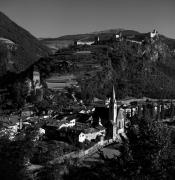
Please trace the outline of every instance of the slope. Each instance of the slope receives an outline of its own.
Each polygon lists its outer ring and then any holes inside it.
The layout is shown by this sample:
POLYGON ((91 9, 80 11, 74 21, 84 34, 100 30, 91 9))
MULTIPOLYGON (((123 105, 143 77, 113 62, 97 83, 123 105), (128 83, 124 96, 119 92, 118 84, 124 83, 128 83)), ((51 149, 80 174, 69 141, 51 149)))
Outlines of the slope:
POLYGON ((20 73, 26 69, 32 64, 37 61, 40 57, 48 55, 50 51, 48 48, 43 45, 33 36, 27 31, 21 27, 19 26, 11 20, 4 14, 0 11, 0 69, 4 71, 0 71, 0 77, 6 74, 8 71, 16 73, 20 73), (13 46, 9 45, 8 41, 9 43, 10 41, 12 45, 13 43, 13 46))

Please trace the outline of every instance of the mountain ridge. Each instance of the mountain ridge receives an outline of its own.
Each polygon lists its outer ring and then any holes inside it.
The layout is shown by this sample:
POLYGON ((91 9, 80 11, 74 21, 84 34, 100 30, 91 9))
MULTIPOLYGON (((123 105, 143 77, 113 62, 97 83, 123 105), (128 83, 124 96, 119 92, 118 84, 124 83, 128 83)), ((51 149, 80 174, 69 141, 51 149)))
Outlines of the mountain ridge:
POLYGON ((0 51, 0 68, 6 70, 0 72, 0 76, 6 75, 8 71, 12 72, 19 73, 25 70, 26 69, 40 58, 44 56, 47 56, 50 52, 50 50, 44 45, 35 37, 29 32, 14 22, 9 18, 4 13, 0 12, 0 38, 3 39, 3 38, 13 42, 16 46, 16 49, 10 49, 6 47, 8 46, 1 41, 0 42, 1 46, 0 51), (11 62, 11 64, 8 63, 11 62))
MULTIPOLYGON (((120 32, 122 32, 123 36, 129 37, 127 36, 133 36, 135 40, 145 39, 145 36, 148 36, 150 32, 144 33, 134 30, 129 30, 121 28, 117 28, 119 29, 111 29, 99 31, 95 31, 95 32, 81 34, 67 35, 62 36, 54 38, 40 38, 40 41, 48 47, 55 50, 56 52, 56 50, 69 47, 69 46, 74 44, 74 41, 77 41, 83 39, 91 39, 96 37, 97 36, 98 36, 103 39, 103 37, 111 38, 114 34, 116 34, 120 32)), ((160 36, 163 40, 171 49, 175 49, 175 39, 171 38, 165 36, 160 34, 160 36)))

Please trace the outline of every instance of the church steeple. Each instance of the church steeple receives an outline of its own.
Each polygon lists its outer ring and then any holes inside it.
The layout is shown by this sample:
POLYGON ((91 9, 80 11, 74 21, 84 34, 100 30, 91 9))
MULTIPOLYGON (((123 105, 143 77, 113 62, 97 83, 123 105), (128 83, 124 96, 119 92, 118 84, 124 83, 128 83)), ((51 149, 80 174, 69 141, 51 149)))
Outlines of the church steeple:
POLYGON ((112 117, 113 131, 113 139, 114 141, 117 137, 117 104, 115 90, 114 85, 113 87, 113 93, 111 105, 112 105, 112 117))
POLYGON ((115 89, 113 85, 113 87, 113 98, 112 96, 114 102, 115 98, 116 100, 115 89))
POLYGON ((113 115, 113 123, 116 123, 117 117, 117 103, 116 98, 115 89, 113 85, 113 94, 112 101, 113 113, 112 111, 113 115))

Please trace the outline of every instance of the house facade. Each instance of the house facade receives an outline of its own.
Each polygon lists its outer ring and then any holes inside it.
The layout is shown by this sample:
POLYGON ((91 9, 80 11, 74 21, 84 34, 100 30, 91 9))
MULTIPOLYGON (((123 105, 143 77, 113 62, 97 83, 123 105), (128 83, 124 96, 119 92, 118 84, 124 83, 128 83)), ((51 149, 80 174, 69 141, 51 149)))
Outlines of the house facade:
POLYGON ((79 142, 83 143, 85 140, 91 141, 97 139, 98 135, 100 137, 104 137, 106 133, 106 132, 105 128, 101 127, 100 129, 94 128, 90 128, 85 130, 79 134, 79 142))

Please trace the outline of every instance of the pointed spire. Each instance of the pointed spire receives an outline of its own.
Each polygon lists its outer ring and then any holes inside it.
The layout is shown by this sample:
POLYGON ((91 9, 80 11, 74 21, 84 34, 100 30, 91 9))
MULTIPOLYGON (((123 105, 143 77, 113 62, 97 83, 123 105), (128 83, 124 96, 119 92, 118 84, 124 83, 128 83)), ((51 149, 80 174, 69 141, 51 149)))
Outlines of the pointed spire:
POLYGON ((115 89, 113 84, 113 102, 117 101, 116 100, 115 89))

